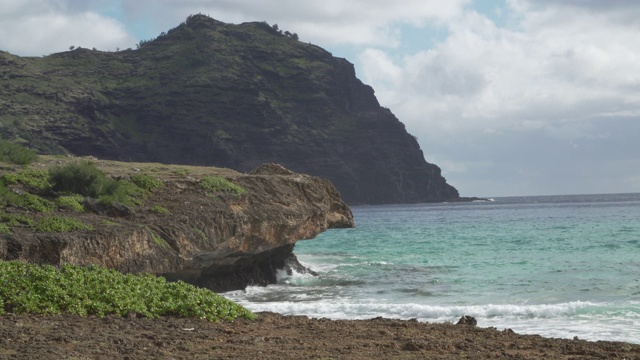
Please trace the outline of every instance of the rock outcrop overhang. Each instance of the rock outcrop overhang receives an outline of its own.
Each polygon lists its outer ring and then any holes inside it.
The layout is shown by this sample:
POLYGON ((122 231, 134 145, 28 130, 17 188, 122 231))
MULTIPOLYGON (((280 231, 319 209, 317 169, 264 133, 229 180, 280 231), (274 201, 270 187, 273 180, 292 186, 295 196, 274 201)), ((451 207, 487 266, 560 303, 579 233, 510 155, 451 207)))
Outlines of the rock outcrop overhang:
MULTIPOLYGON (((200 167, 181 167, 158 164, 125 164, 116 162, 95 160, 99 167, 112 176, 127 177, 133 172, 149 172, 162 179, 165 185, 152 191, 141 206, 121 211, 103 211, 103 215, 92 212, 75 213, 70 211, 64 213, 92 226, 93 230, 42 233, 34 231, 27 226, 14 228, 12 233, 0 235, 0 260, 21 260, 43 264, 99 265, 129 273, 150 273, 164 276, 171 280, 182 280, 220 292, 244 288, 248 285, 265 285, 276 282, 276 269, 299 266, 292 251, 297 240, 310 239, 329 228, 354 227, 353 215, 334 186, 326 179, 291 172, 278 165, 270 164, 262 166, 251 174, 243 174, 227 169, 200 167), (223 192, 212 193, 198 186, 198 180, 207 175, 223 176, 247 191, 241 195, 223 192), (159 207, 166 209, 166 214, 152 210, 159 207)), ((3 211, 12 214, 26 214, 36 219, 50 214, 27 212, 23 209, 7 207, 3 211)))

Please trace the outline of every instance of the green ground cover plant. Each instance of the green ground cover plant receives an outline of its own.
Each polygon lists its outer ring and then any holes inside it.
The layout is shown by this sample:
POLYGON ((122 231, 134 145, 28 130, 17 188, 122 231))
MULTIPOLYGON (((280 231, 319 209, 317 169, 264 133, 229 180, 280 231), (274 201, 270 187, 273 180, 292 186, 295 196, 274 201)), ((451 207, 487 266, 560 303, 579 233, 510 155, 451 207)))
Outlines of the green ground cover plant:
POLYGON ((50 178, 49 172, 42 170, 30 169, 26 169, 19 172, 5 174, 2 178, 6 185, 18 184, 22 184, 39 191, 45 191, 51 187, 50 178))
POLYGON ((224 178, 220 176, 207 176, 202 178, 198 184, 202 188, 211 192, 228 192, 238 196, 242 195, 246 193, 246 189, 243 188, 224 178))
POLYGON ((68 217, 58 216, 51 216, 42 218, 32 225, 34 230, 40 232, 66 232, 80 230, 93 230, 93 226, 88 225, 77 219, 68 217))
POLYGON ((237 318, 255 319, 255 315, 246 309, 209 290, 195 287, 180 281, 176 282, 168 282, 163 278, 145 274, 123 274, 116 271, 94 266, 84 267, 65 265, 58 267, 47 265, 40 266, 16 261, 0 262, 0 314, 8 312, 22 314, 28 313, 41 314, 69 313, 83 316, 92 315, 103 317, 107 315, 125 316, 131 313, 153 318, 161 316, 171 316, 203 318, 212 321, 227 320, 231 321, 237 318))
POLYGON ((80 195, 67 195, 58 197, 55 201, 56 205, 62 208, 66 208, 71 209, 77 212, 84 212, 84 207, 83 203, 84 201, 84 197, 80 195))
POLYGON ((55 207, 52 202, 37 195, 26 193, 19 194, 6 187, 2 181, 0 181, 0 206, 5 206, 9 205, 28 208, 40 212, 51 212, 55 207))
POLYGON ((0 213, 0 223, 4 223, 11 227, 21 225, 19 224, 26 225, 32 225, 34 221, 34 220, 26 216, 22 215, 11 214, 5 213, 0 213))
POLYGON ((132 176, 131 177, 131 181, 140 188, 146 191, 149 191, 163 186, 163 182, 160 180, 148 175, 144 174, 137 174, 132 176))
POLYGON ((50 212, 55 209, 55 205, 50 201, 39 196, 29 193, 25 193, 19 196, 19 204, 26 207, 39 212, 50 212))

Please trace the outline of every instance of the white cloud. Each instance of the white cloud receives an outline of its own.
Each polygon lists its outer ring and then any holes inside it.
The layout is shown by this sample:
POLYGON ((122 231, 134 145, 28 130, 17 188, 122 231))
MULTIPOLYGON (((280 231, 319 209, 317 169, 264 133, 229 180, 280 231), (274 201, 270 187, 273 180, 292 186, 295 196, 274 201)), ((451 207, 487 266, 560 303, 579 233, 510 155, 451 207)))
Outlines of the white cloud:
POLYGON ((237 23, 248 21, 266 21, 271 24, 276 23, 283 29, 298 33, 302 41, 308 41, 325 47, 338 44, 373 45, 384 47, 396 47, 400 42, 400 35, 397 26, 401 24, 408 24, 419 27, 434 22, 442 24, 459 15, 470 0, 449 0, 445 2, 437 0, 405 0, 400 3, 383 0, 340 0, 310 1, 282 0, 277 2, 249 0, 167 0, 160 2, 149 0, 124 0, 123 5, 128 14, 134 18, 149 14, 153 14, 158 33, 176 25, 190 14, 202 13, 223 21, 237 23))
POLYGON ((38 56, 67 50, 71 46, 94 47, 100 50, 114 50, 118 47, 124 48, 133 46, 136 42, 134 38, 128 34, 123 25, 114 19, 89 11, 79 12, 64 1, 52 1, 30 0, 20 1, 0 0, 0 49, 16 54, 26 56, 38 56))
MULTIPOLYGON (((373 85, 379 94, 398 93, 403 94, 380 99, 393 109, 399 107, 406 122, 419 121, 427 125, 446 128, 455 131, 467 129, 473 131, 485 130, 491 127, 522 128, 523 122, 542 121, 549 126, 556 121, 576 118, 596 112, 614 111, 629 104, 637 105, 640 98, 639 93, 628 90, 640 87, 640 54, 636 48, 636 33, 631 29, 607 27, 602 24, 586 31, 581 24, 569 32, 564 22, 555 29, 547 21, 544 28, 528 28, 521 31, 499 29, 476 13, 470 13, 452 24, 450 37, 433 48, 407 56, 393 63, 390 55, 379 49, 367 49, 360 58, 365 81, 373 85)), ((578 19, 570 19, 573 23, 582 24, 578 19)), ((583 19, 594 25, 592 18, 583 19)))
MULTIPOLYGON (((450 171, 452 183, 468 191, 486 194, 490 187, 532 194, 526 190, 544 192, 542 184, 550 187, 552 182, 542 180, 553 175, 540 169, 534 170, 534 163, 550 171, 577 163, 578 153, 570 153, 571 149, 589 148, 590 142, 600 139, 599 146, 616 148, 619 137, 629 128, 606 131, 612 114, 638 118, 640 110, 640 50, 637 46, 638 17, 628 17, 631 5, 638 15, 640 8, 637 2, 628 2, 619 7, 611 6, 603 13, 599 2, 545 2, 511 1, 506 26, 498 27, 486 17, 470 10, 448 22, 449 36, 431 48, 402 56, 393 55, 393 49, 372 47, 362 51, 358 59, 361 78, 374 87, 382 104, 389 107, 406 124, 409 131, 417 135, 425 152, 436 164, 442 164, 445 175, 450 171), (536 139, 538 146, 547 146, 549 153, 543 157, 533 143, 528 143, 525 139, 536 139), (493 173, 494 185, 482 180, 483 174, 493 173), (509 137, 521 139, 521 143, 510 143, 509 137), (478 156, 502 161, 484 162, 478 156), (509 184, 499 184, 501 175, 509 184), (478 167, 468 166, 476 160, 478 167), (478 144, 485 144, 486 148, 477 148, 478 144), (521 171, 507 171, 518 167, 521 171)), ((596 182, 575 176, 575 181, 595 186, 596 182)))
POLYGON ((320 2, 289 0, 122 0, 117 11, 102 11, 115 5, 109 0, 0 0, 0 49, 20 54, 40 55, 67 49, 70 45, 108 49, 131 47, 135 42, 124 27, 147 39, 176 26, 191 14, 202 13, 225 22, 266 21, 298 34, 301 39, 329 49, 337 47, 359 55, 348 59, 356 64, 357 76, 374 88, 382 105, 389 107, 419 140, 428 159, 442 166, 444 176, 465 195, 498 195, 597 191, 598 184, 606 180, 606 191, 629 188, 638 175, 623 166, 633 163, 628 154, 638 154, 637 140, 627 137, 640 131, 632 126, 640 117, 640 48, 636 45, 640 26, 640 2, 633 0, 604 1, 596 0, 506 0, 506 7, 493 9, 491 14, 477 13, 471 0, 440 1, 410 0, 391 2, 384 0, 327 0, 320 2))

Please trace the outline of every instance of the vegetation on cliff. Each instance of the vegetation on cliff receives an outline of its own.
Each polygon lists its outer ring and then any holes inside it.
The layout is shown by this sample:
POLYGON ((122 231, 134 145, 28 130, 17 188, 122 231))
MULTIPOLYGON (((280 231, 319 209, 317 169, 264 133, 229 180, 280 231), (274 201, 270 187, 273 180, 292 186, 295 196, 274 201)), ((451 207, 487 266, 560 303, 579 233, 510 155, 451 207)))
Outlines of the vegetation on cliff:
MULTIPOLYGON (((110 207, 118 208, 127 213, 143 211, 144 201, 152 191, 162 188, 164 184, 162 180, 145 173, 137 173, 117 178, 109 176, 90 160, 75 160, 59 158, 51 161, 62 164, 50 166, 47 170, 28 167, 18 167, 0 174, 0 205, 11 210, 11 213, 0 212, 0 233, 11 233, 13 229, 29 226, 33 231, 44 232, 62 232, 84 230, 93 230, 94 226, 84 223, 78 213, 98 213, 110 207), (67 216, 46 215, 55 211, 67 216), (85 203, 93 209, 87 208, 85 203)), ((207 196, 214 197, 220 193, 230 193, 238 196, 246 193, 245 189, 219 175, 214 176, 205 176, 196 183, 205 191, 207 196)), ((170 214, 169 210, 157 203, 146 210, 158 214, 170 214)), ((11 144, 16 153, 31 151, 18 144, 11 144)), ((49 156, 42 156, 42 160, 53 159, 49 156)))
POLYGON ((33 313, 38 314, 55 314, 66 313, 84 316, 95 315, 102 317, 106 315, 128 316, 132 314, 154 318, 161 316, 172 316, 204 318, 211 321, 232 320, 239 318, 254 319, 254 315, 246 309, 206 289, 197 288, 182 282, 167 283, 164 278, 150 275, 122 274, 116 271, 93 266, 83 267, 68 265, 57 267, 46 265, 40 266, 17 261, 0 261, 0 315, 9 312, 19 314, 33 313))
POLYGON ((0 162, 7 162, 15 164, 24 165, 32 162, 36 160, 37 156, 35 151, 33 150, 7 140, 0 138, 0 162))
POLYGON ((311 238, 330 227, 353 227, 353 216, 333 185, 324 179, 293 173, 276 164, 260 167, 259 175, 242 174, 229 169, 152 163, 131 163, 65 156, 39 155, 34 163, 26 165, 0 162, 0 260, 20 259, 31 263, 59 265, 67 264, 103 266, 126 273, 149 273, 189 282, 218 292, 244 288, 249 284, 269 284, 276 281, 276 270, 298 264, 292 252, 295 241, 311 238))
POLYGON ((50 213, 56 210, 65 213, 71 212, 82 213, 88 210, 84 206, 85 201, 92 198, 102 205, 112 205, 116 204, 134 206, 143 204, 142 200, 151 188, 160 187, 162 183, 158 180, 143 174, 138 174, 132 177, 132 181, 111 179, 93 163, 85 160, 71 162, 65 165, 53 166, 48 171, 28 168, 6 173, 0 176, 0 203, 6 207, 12 207, 14 212, 19 212, 23 208, 24 215, 8 214, 1 214, 0 221, 3 233, 10 233, 14 227, 29 226, 35 231, 42 232, 61 232, 83 230, 93 230, 93 226, 86 224, 81 220, 66 216, 53 216, 35 217, 29 212, 44 213, 50 213), (16 216, 29 219, 29 223, 15 221, 16 216))
POLYGON ((297 37, 261 22, 226 24, 202 15, 194 15, 178 26, 152 40, 143 42, 138 50, 103 52, 80 48, 39 58, 23 58, 0 51, 0 135, 19 141, 42 153, 57 154, 91 155, 103 159, 186 164, 225 167, 245 172, 263 163, 279 163, 295 171, 328 178, 341 192, 344 199, 351 203, 432 202, 458 199, 458 192, 445 181, 438 167, 426 162, 417 142, 388 109, 380 107, 372 89, 356 78, 353 65, 316 46, 298 41, 297 37))

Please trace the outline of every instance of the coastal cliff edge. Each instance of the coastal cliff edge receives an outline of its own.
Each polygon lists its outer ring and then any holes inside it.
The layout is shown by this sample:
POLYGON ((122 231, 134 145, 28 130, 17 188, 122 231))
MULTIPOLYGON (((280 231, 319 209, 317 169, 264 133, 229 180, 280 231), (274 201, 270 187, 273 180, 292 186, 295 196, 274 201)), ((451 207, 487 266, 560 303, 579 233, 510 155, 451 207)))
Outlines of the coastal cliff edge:
MULTIPOLYGON (((353 215, 334 186, 326 179, 294 173, 276 164, 265 164, 249 174, 243 174, 229 169, 144 163, 125 163, 93 159, 82 161, 92 161, 111 178, 126 179, 138 173, 145 173, 163 182, 161 186, 151 190, 137 206, 102 205, 88 198, 84 200, 85 211, 80 212, 60 207, 42 213, 18 206, 4 206, 3 219, 30 219, 24 223, 14 222, 8 233, 0 234, 0 260, 21 260, 41 264, 99 265, 126 273, 148 273, 165 276, 168 280, 181 280, 219 292, 242 289, 249 285, 267 285, 276 281, 276 270, 300 266, 292 251, 297 240, 310 239, 329 228, 354 227, 353 215), (35 226, 23 223, 39 224, 42 218, 69 217, 86 224, 87 229, 70 231, 38 231, 35 226), (224 178, 243 189, 242 195, 221 191, 212 191, 199 185, 204 177, 224 178)), ((41 157, 40 161, 29 166, 35 169, 43 169, 73 161, 69 158, 41 157)), ((9 187, 16 193, 27 192, 27 187, 20 184, 9 187)))

